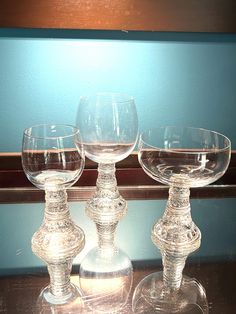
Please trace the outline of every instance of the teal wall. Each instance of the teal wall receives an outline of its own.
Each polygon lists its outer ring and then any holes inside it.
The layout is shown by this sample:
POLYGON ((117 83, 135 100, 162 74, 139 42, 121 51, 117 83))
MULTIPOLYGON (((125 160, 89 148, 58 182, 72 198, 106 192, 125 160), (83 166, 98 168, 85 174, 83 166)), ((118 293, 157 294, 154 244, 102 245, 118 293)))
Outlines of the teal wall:
MULTIPOLYGON (((138 111, 141 130, 158 125, 182 125, 209 128, 223 133, 232 139, 233 149, 236 145, 236 35, 172 33, 111 32, 47 30, 32 30, 0 29, 0 151, 20 151, 23 129, 34 124, 43 123, 67 123, 74 124, 79 99, 81 95, 99 91, 112 91, 129 93, 135 97, 138 111)), ((33 267, 42 266, 41 261, 31 253, 30 242, 33 232, 38 229, 43 217, 43 204, 0 204, 0 274, 12 273, 33 267)), ((208 258, 222 259, 226 257, 234 259, 236 255, 235 199, 215 200, 192 200, 192 210, 194 219, 202 231, 203 239, 201 248, 194 256, 208 258)), ((130 201, 128 214, 119 225, 117 239, 119 244, 128 254, 132 260, 161 258, 159 253, 150 240, 150 231, 153 224, 162 214, 166 201, 130 201)), ((71 203, 71 209, 74 219, 86 231, 87 243, 85 249, 75 262, 79 263, 81 258, 96 242, 95 225, 84 215, 84 204, 71 203)))
POLYGON ((0 38, 0 151, 21 151, 21 140, 23 129, 36 123, 75 123, 75 117, 79 99, 81 95, 99 91, 110 91, 125 92, 135 97, 138 111, 141 130, 158 125, 174 125, 179 124, 190 126, 209 128, 224 133, 231 138, 235 148, 236 80, 236 35, 163 33, 86 32, 80 31, 18 30, 0 29, 0 38))

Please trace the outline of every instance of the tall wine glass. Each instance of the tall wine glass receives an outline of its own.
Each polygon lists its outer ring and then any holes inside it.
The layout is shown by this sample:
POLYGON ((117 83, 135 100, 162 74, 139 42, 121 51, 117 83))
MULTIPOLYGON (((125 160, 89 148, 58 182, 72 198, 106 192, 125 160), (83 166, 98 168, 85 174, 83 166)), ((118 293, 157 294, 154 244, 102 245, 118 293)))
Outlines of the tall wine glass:
POLYGON ((81 288, 85 295, 93 296, 87 303, 98 312, 105 312, 112 313, 118 310, 126 303, 132 284, 132 265, 130 260, 127 255, 114 244, 114 236, 117 225, 119 221, 127 212, 127 203, 119 193, 115 175, 115 163, 125 158, 131 153, 135 146, 138 134, 138 121, 135 103, 133 98, 122 94, 105 93, 101 93, 90 97, 85 97, 81 98, 78 110, 77 119, 77 124, 80 128, 86 156, 90 159, 98 163, 98 176, 96 186, 96 191, 92 198, 86 203, 86 213, 96 224, 98 239, 98 246, 91 250, 86 256, 82 262, 80 268, 80 278, 81 288))
POLYGON ((163 271, 151 274, 142 280, 136 288, 133 297, 133 309, 135 313, 209 313, 204 288, 195 280, 182 275, 183 270, 187 256, 200 247, 201 235, 200 231, 191 219, 189 196, 191 187, 199 187, 207 185, 219 179, 226 172, 230 159, 231 147, 230 140, 223 135, 212 131, 198 128, 182 127, 163 127, 146 131, 141 135, 139 145, 139 161, 144 171, 155 180, 170 186, 167 206, 164 215, 153 227, 151 237, 154 244, 159 247, 162 255, 163 271))
POLYGON ((79 290, 70 282, 70 275, 73 258, 81 251, 84 246, 85 239, 83 231, 71 220, 68 204, 66 189, 74 184, 79 178, 82 172, 84 165, 84 152, 81 142, 79 130, 73 126, 65 125, 45 125, 43 124, 30 127, 24 131, 22 151, 22 163, 24 171, 28 179, 38 188, 45 190, 45 199, 46 199, 44 220, 38 231, 35 232, 32 238, 32 249, 34 253, 44 261, 47 265, 50 277, 50 285, 43 290, 40 297, 42 302, 53 304, 66 304, 76 299, 80 294, 79 290))

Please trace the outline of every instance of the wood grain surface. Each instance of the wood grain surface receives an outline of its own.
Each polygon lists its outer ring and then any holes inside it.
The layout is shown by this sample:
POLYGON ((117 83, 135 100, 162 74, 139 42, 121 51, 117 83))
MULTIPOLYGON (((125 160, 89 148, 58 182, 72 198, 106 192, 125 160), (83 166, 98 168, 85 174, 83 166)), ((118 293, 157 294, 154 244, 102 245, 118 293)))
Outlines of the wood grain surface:
POLYGON ((0 0, 0 27, 42 28, 77 29, 109 30, 140 31, 163 31, 186 32, 223 32, 232 33, 236 32, 236 22, 235 15, 236 3, 232 0, 126 0, 57 0, 0 0))

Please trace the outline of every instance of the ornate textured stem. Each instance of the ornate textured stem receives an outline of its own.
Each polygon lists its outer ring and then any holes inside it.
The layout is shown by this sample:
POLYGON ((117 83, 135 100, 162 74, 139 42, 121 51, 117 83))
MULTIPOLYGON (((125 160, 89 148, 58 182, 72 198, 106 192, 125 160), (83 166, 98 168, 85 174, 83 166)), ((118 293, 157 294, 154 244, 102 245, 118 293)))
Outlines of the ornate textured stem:
POLYGON ((50 277, 50 293, 57 298, 63 297, 65 301, 67 295, 71 297, 71 291, 72 287, 70 283, 70 275, 73 259, 82 249, 84 245, 84 233, 71 219, 67 199, 67 194, 65 189, 59 185, 54 185, 56 187, 45 190, 46 195, 45 196, 46 202, 44 220, 38 231, 33 235, 32 242, 32 251, 45 262, 47 263, 50 277))
POLYGON ((116 169, 114 164, 99 164, 98 169, 98 176, 96 186, 96 191, 93 197, 88 202, 86 206, 86 213, 96 224, 98 236, 98 242, 100 248, 110 247, 110 248, 114 247, 114 240, 115 230, 117 226, 119 220, 126 214, 127 210, 127 205, 125 200, 121 196, 118 190, 117 185, 115 174, 116 169))
POLYGON ((174 257, 163 251, 162 256, 162 260, 164 268, 163 271, 163 277, 164 285, 169 288, 169 289, 174 290, 178 289, 181 285, 182 277, 182 273, 185 265, 186 257, 174 257))
POLYGON ((152 232, 152 240, 160 249, 162 254, 163 268, 163 278, 165 286, 175 290, 180 287, 182 279, 182 273, 187 256, 198 248, 200 247, 201 233, 192 220, 190 211, 189 194, 190 194, 188 182, 184 176, 180 175, 176 175, 173 179, 169 191, 169 196, 166 209, 162 219, 159 220, 154 226, 152 232))
POLYGON ((52 264, 48 265, 48 269, 50 277, 50 289, 52 294, 59 297, 62 296, 66 296, 70 294, 71 292, 70 278, 70 274, 72 266, 72 262, 66 262, 63 264, 55 264, 57 265, 52 264))
POLYGON ((131 261, 125 253, 116 246, 114 241, 116 228, 120 219, 126 214, 127 208, 126 201, 120 195, 117 187, 117 183, 115 175, 115 164, 99 164, 98 169, 98 175, 96 187, 96 191, 93 196, 86 204, 86 213, 96 224, 98 239, 98 245, 87 254, 80 266, 80 286, 85 296, 89 296, 88 301, 88 305, 92 310, 93 313, 118 313, 122 307, 126 304, 132 286, 133 272, 131 261))
POLYGON ((98 237, 98 246, 102 249, 113 249, 114 247, 114 241, 116 228, 118 223, 110 224, 99 224, 97 223, 96 225, 98 237))

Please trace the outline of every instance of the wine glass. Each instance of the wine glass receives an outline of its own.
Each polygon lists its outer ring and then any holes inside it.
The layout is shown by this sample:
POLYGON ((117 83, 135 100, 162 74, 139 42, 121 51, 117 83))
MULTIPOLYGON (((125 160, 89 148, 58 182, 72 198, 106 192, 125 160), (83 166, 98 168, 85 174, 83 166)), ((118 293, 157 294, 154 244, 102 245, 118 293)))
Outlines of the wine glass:
POLYGON ((90 97, 81 97, 77 115, 77 124, 80 128, 86 156, 90 159, 98 163, 98 176, 96 184, 96 191, 92 198, 86 203, 86 213, 96 224, 98 239, 98 246, 93 249, 86 255, 81 264, 80 269, 80 286, 85 295, 89 295, 90 297, 87 302, 91 308, 96 309, 96 312, 104 312, 113 313, 118 310, 126 303, 132 284, 132 265, 130 260, 126 254, 114 244, 114 237, 116 228, 119 221, 127 212, 127 203, 119 193, 115 173, 115 163, 125 158, 131 153, 135 146, 138 134, 138 121, 135 103, 133 98, 127 95, 111 93, 100 93, 90 97))
POLYGON ((27 178, 38 188, 45 190, 45 213, 43 222, 38 231, 35 232, 32 238, 32 251, 47 264, 48 271, 50 276, 50 285, 45 288, 40 295, 39 302, 44 302, 50 304, 66 304, 76 299, 80 294, 79 290, 70 281, 70 274, 74 257, 83 249, 85 240, 84 233, 71 219, 67 199, 66 188, 70 187, 79 179, 84 167, 84 151, 81 142, 79 130, 76 127, 67 125, 53 125, 41 124, 26 129, 23 136, 22 155, 22 165, 27 178))
POLYGON ((195 280, 182 275, 183 270, 187 256, 200 247, 201 235, 200 231, 191 218, 189 198, 191 187, 199 187, 207 185, 217 180, 225 173, 230 161, 231 145, 230 140, 223 135, 216 132, 199 128, 183 127, 170 127, 152 129, 142 132, 139 143, 139 161, 144 171, 155 180, 170 186, 168 200, 164 215, 153 227, 151 237, 154 244, 159 247, 162 255, 163 271, 151 274, 142 280, 135 289, 132 305, 135 313, 208 313, 208 309, 206 295, 203 287, 195 280))

